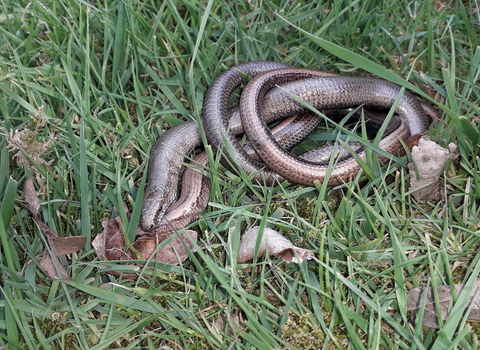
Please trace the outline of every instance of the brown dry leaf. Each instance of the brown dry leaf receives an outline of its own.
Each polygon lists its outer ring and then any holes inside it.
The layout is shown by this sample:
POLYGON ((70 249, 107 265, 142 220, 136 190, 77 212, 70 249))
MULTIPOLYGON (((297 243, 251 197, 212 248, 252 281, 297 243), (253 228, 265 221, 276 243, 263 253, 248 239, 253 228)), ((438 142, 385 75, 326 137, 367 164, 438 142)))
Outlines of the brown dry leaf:
MULTIPOLYGON (((291 242, 276 231, 270 228, 265 227, 260 248, 258 254, 259 257, 276 254, 284 261, 288 263, 292 262, 296 263, 300 263, 305 259, 309 260, 313 258, 313 253, 309 250, 296 247, 291 242)), ((241 240, 240 245, 238 261, 240 264, 253 259, 258 234, 260 227, 258 226, 254 226, 246 231, 241 240)))
POLYGON ((24 182, 23 186, 23 190, 25 199, 25 207, 32 213, 34 217, 37 216, 39 210, 41 205, 36 191, 33 183, 33 179, 29 176, 24 182))
POLYGON ((104 227, 104 231, 103 231, 95 237, 91 244, 99 260, 102 261, 108 260, 105 255, 105 240, 106 236, 105 231, 105 227, 104 223, 108 222, 107 221, 107 220, 102 222, 102 226, 104 227))
POLYGON ((105 229, 101 232, 105 235, 104 257, 107 260, 123 260, 131 258, 125 251, 125 239, 121 224, 121 217, 117 216, 115 219, 102 221, 102 227, 105 229))
POLYGON ((114 219, 101 221, 101 224, 104 229, 100 234, 98 234, 92 242, 92 245, 100 261, 117 260, 125 260, 130 258, 125 249, 125 241, 120 223, 121 219, 119 216, 114 219))
MULTIPOLYGON (((439 329, 437 309, 435 301, 433 287, 428 287, 426 296, 424 316, 422 320, 422 324, 427 327, 439 329)), ((477 279, 469 296, 469 299, 466 308, 471 308, 470 312, 467 319, 473 321, 480 321, 480 279, 477 279)), ((451 302, 451 288, 447 285, 442 285, 437 287, 437 291, 439 302, 439 306, 443 322, 447 319, 451 302)), ((424 302, 426 287, 417 287, 409 291, 407 298, 407 311, 417 310, 421 308, 424 302)), ((465 286, 464 284, 455 284, 454 287, 457 296, 461 294, 465 286)))
POLYGON ((85 247, 86 243, 86 237, 82 236, 70 236, 66 237, 48 236, 48 241, 51 249, 53 253, 56 257, 62 256, 74 253, 80 250, 85 247))
POLYGON ((154 254, 153 260, 173 265, 177 265, 181 262, 185 261, 188 257, 188 253, 196 251, 194 244, 197 240, 197 231, 188 230, 178 234, 178 237, 174 238, 171 242, 161 249, 157 249, 157 247, 160 242, 154 237, 141 237, 134 242, 133 246, 139 253, 141 259, 148 259, 154 254))
POLYGON ((45 249, 41 260, 40 265, 51 279, 70 279, 66 271, 57 258, 57 257, 77 252, 85 246, 87 237, 79 236, 59 237, 53 232, 49 228, 43 221, 39 213, 40 207, 41 207, 37 192, 33 183, 32 178, 28 177, 23 184, 23 190, 25 198, 25 202, 23 206, 32 213, 35 221, 42 232, 46 235, 53 257, 51 255, 48 249, 45 249))
POLYGON ((56 256, 52 258, 48 251, 45 250, 39 264, 47 273, 47 274, 52 280, 61 279, 71 280, 71 278, 66 271, 56 256))
MULTIPOLYGON (((197 240, 197 232, 188 230, 181 233, 163 248, 157 249, 161 242, 155 237, 140 236, 131 246, 139 253, 139 259, 148 260, 154 255, 151 260, 174 265, 177 265, 187 259, 189 251, 195 253, 195 248, 194 244, 197 240)), ((104 230, 96 236, 92 243, 97 256, 101 261, 116 260, 128 260, 137 259, 134 253, 125 246, 125 240, 120 223, 120 217, 110 220, 104 220, 102 223, 104 230)), ((131 278, 136 277, 136 275, 129 275, 131 278)))
POLYGON ((408 167, 410 175, 410 191, 414 190, 413 195, 418 201, 439 200, 443 199, 443 187, 439 180, 446 162, 450 159, 457 145, 451 143, 448 150, 440 146, 423 135, 418 141, 418 146, 414 146, 411 151, 413 163, 409 163, 408 167), (418 170, 418 180, 417 177, 417 172, 418 170))

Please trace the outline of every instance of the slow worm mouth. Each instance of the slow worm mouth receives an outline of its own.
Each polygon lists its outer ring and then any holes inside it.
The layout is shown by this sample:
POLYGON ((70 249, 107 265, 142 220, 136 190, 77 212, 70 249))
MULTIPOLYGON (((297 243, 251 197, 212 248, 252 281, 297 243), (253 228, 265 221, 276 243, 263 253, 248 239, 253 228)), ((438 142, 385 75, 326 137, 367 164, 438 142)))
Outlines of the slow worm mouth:
POLYGON ((164 215, 165 211, 164 206, 162 206, 160 202, 154 198, 146 198, 143 203, 140 222, 140 226, 143 231, 149 232, 155 229, 159 224, 164 215))

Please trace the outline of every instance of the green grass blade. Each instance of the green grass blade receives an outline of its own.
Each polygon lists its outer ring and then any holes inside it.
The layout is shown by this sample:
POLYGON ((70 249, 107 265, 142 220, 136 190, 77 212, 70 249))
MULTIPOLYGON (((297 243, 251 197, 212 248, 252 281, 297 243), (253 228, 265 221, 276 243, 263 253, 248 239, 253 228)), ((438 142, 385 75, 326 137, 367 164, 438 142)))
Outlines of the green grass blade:
POLYGON ((113 52, 112 75, 112 80, 114 84, 120 82, 123 74, 123 71, 126 54, 126 45, 125 47, 126 39, 127 16, 126 11, 126 0, 122 0, 118 2, 118 10, 117 21, 116 25, 114 47, 113 52))

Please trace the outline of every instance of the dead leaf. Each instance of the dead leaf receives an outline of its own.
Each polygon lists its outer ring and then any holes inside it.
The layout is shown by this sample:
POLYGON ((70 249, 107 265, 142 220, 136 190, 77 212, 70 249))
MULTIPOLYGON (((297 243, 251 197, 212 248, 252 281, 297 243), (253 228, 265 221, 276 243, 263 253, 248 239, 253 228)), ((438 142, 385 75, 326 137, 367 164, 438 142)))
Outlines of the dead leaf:
MULTIPOLYGON (((309 250, 296 247, 291 242, 276 231, 270 228, 265 227, 258 255, 260 257, 267 255, 277 255, 284 261, 288 263, 292 262, 296 263, 300 263, 305 259, 309 260, 313 258, 313 253, 309 250)), ((240 264, 253 259, 258 234, 260 227, 258 226, 254 226, 246 231, 241 240, 240 245, 238 260, 240 264)))
POLYGON ((42 232, 46 235, 48 244, 51 250, 45 249, 41 260, 40 265, 51 279, 71 279, 57 257, 77 252, 85 246, 87 237, 79 236, 59 237, 53 232, 49 228, 43 221, 39 213, 41 206, 32 178, 28 177, 23 184, 23 189, 25 200, 24 207, 31 212, 36 223, 42 232))
POLYGON ((26 204, 25 205, 26 208, 32 213, 34 217, 37 215, 41 205, 31 177, 28 177, 24 182, 23 186, 23 190, 26 204))
POLYGON ((443 199, 443 186, 439 181, 440 175, 442 174, 446 161, 452 158, 453 153, 457 146, 451 143, 448 150, 440 146, 423 135, 418 141, 418 146, 413 146, 411 151, 413 163, 409 163, 408 167, 410 175, 410 191, 413 191, 413 196, 420 201, 436 200, 437 201, 443 199))
MULTIPOLYGON (((99 260, 102 261, 108 260, 105 255, 105 236, 106 236, 103 231, 95 237, 91 244, 99 260)), ((103 227, 105 220, 104 222, 103 220, 102 225, 103 227)))
MULTIPOLYGON (((140 236, 131 246, 139 253, 139 259, 144 260, 152 259, 154 261, 175 265, 187 260, 189 252, 195 252, 195 248, 194 244, 197 240, 197 232, 188 230, 178 234, 171 242, 164 247, 158 248, 160 241, 157 237, 140 236)), ((104 230, 96 236, 92 243, 97 256, 101 261, 122 260, 137 260, 136 255, 126 247, 124 236, 120 222, 120 217, 110 220, 106 220, 102 222, 104 230)), ((129 274, 125 276, 129 278, 139 277, 134 274, 129 274)))
MULTIPOLYGON (((424 316, 422 320, 422 324, 427 327, 439 329, 437 307, 435 302, 434 291, 433 287, 418 287, 410 290, 407 296, 407 310, 412 311, 419 310, 425 302, 425 307, 424 316), (427 290, 426 300, 424 302, 425 296, 425 290, 427 290)), ((467 319, 473 321, 480 321, 480 279, 477 279, 469 296, 469 299, 466 308, 471 308, 470 312, 467 319)), ((452 294, 450 286, 446 285, 437 286, 437 293, 439 301, 439 307, 442 319, 445 322, 448 317, 452 300, 452 294)), ((461 294, 465 286, 464 284, 456 284, 453 286, 458 297, 461 294)))
POLYGON ((82 236, 71 236, 65 237, 49 236, 48 241, 51 249, 53 253, 56 257, 71 254, 76 252, 80 250, 85 247, 86 243, 86 237, 82 236))
MULTIPOLYGON (((177 265, 181 262, 185 261, 188 257, 188 252, 195 252, 196 250, 193 242, 197 242, 197 232, 192 230, 188 230, 178 234, 178 237, 174 238, 171 242, 161 249, 157 249, 159 244, 158 239, 151 237, 141 237, 133 243, 133 247, 139 252, 141 259, 150 259, 153 255, 153 260, 156 261, 173 265, 177 265)), ((134 258, 133 253, 131 258, 134 258)))
POLYGON ((109 260, 123 260, 131 258, 125 251, 125 238, 124 233, 122 229, 121 222, 121 217, 117 216, 114 220, 106 220, 102 221, 102 225, 105 229, 101 232, 105 234, 105 251, 104 256, 109 260))
POLYGON ((40 265, 45 271, 49 277, 53 280, 62 279, 71 280, 71 278, 66 271, 60 262, 57 257, 54 256, 53 259, 47 250, 45 250, 43 254, 42 258, 39 263, 40 265))

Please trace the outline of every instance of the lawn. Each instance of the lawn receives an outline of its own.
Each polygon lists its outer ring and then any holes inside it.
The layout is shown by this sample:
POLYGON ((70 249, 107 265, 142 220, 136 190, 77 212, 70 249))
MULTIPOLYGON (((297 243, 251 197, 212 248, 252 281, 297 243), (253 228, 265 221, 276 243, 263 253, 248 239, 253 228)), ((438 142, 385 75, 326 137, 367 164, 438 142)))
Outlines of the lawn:
MULTIPOLYGON (((479 324, 466 319, 467 293, 453 295, 452 312, 437 330, 423 326, 421 314, 407 310, 408 291, 416 287, 465 284, 468 288, 480 275, 480 105, 480 3, 473 1, 256 1, 101 1, 47 0, 34 2, 2 0, 0 8, 0 307, 0 347, 7 349, 468 349, 478 349, 479 324), (127 277, 133 266, 114 262, 99 262, 90 242, 103 230, 102 221, 120 216, 128 238, 134 237, 143 196, 149 152, 156 139, 170 126, 192 119, 200 121, 204 94, 214 78, 233 64, 264 59, 346 75, 382 77, 422 94, 441 113, 441 120, 431 125, 427 135, 444 148, 451 142, 458 145, 441 178, 444 200, 419 202, 410 194, 407 156, 383 165, 371 155, 355 180, 332 188, 320 183, 315 187, 282 184, 274 188, 255 185, 241 173, 225 169, 213 153, 209 173, 213 181, 208 208, 199 220, 188 227, 199 232, 198 250, 179 266, 156 263, 154 274, 146 270, 135 280, 127 277), (313 251, 314 259, 297 264, 286 264, 275 256, 255 259, 253 263, 237 264, 240 237, 247 227, 260 224, 275 228, 298 246, 313 251), (52 253, 41 225, 33 219, 23 187, 26 178, 32 178, 40 201, 39 218, 55 236, 85 236, 85 247, 58 259, 71 279, 50 279, 40 264, 42 256, 52 253), (133 213, 130 223, 126 211, 133 213)), ((312 136, 303 147, 309 148, 325 135, 336 136, 338 130, 331 126, 312 136)))

